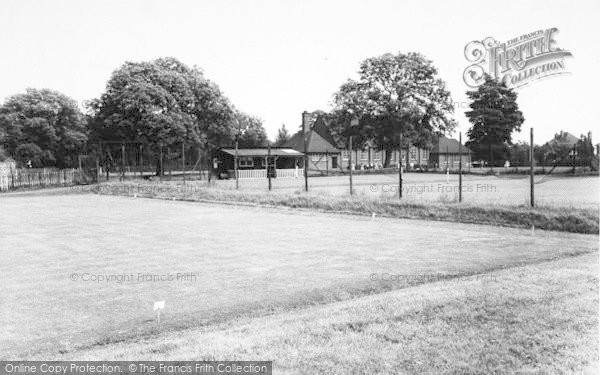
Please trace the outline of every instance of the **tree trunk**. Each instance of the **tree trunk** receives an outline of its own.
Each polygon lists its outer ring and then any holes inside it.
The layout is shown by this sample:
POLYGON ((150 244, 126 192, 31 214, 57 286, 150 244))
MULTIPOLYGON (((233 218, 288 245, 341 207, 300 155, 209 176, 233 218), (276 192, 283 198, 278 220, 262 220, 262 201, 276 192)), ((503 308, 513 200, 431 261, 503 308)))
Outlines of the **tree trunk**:
POLYGON ((391 156, 391 155, 394 151, 393 148, 389 147, 386 147, 385 149, 384 168, 388 168, 390 164, 391 156))

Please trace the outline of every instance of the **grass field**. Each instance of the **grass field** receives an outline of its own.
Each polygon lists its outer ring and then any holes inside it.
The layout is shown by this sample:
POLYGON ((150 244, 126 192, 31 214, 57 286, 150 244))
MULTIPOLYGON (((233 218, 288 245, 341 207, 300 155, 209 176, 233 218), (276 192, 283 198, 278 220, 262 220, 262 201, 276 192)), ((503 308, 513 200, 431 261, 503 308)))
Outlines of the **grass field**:
POLYGON ((209 327, 236 320, 270 315, 408 287, 436 278, 482 274, 505 268, 598 251, 598 236, 523 230, 463 224, 377 218, 373 219, 317 213, 231 207, 193 203, 91 195, 24 195, 1 195, 0 205, 6 214, 0 225, 1 250, 0 279, 0 325, 2 332, 0 351, 3 358, 53 357, 59 354, 74 355, 87 348, 124 341, 129 343, 169 332, 198 327, 209 327), (161 325, 157 327, 152 302, 165 299, 166 303, 161 325))
MULTIPOLYGON (((536 175, 534 179, 536 204, 563 207, 597 207, 600 202, 600 180, 599 176, 579 177, 568 177, 556 175, 536 175)), ((463 198, 465 202, 481 204, 529 204, 529 177, 525 175, 506 175, 501 177, 474 175, 463 175, 463 198)), ((458 176, 428 173, 404 173, 403 178, 403 200, 417 202, 450 202, 458 200, 458 176)), ((398 193, 398 176, 394 174, 370 174, 353 176, 355 194, 378 197, 396 197, 398 193)), ((309 189, 314 192, 337 195, 345 195, 349 193, 349 176, 332 176, 328 177, 309 177, 309 189)), ((304 179, 282 178, 272 179, 273 189, 277 191, 303 191, 304 179)), ((240 179, 240 188, 245 191, 267 190, 267 179, 240 179)), ((216 186, 225 189, 235 188, 235 180, 222 180, 214 182, 216 186)), ((200 185, 206 182, 195 182, 200 185)))
POLYGON ((93 348, 81 352, 65 354, 61 359, 157 359, 186 360, 190 358, 250 360, 265 358, 274 359, 274 374, 314 373, 343 374, 479 374, 506 373, 533 374, 598 374, 598 254, 590 254, 554 261, 497 271, 486 277, 444 281, 307 309, 251 319, 240 319, 220 325, 174 334, 165 334, 153 339, 93 348))

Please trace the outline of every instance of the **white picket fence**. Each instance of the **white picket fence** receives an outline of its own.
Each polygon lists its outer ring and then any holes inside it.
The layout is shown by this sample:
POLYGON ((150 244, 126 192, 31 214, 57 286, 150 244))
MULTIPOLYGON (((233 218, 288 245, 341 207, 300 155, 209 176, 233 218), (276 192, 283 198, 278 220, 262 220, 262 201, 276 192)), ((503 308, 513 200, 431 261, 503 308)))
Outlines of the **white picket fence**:
POLYGON ((277 178, 299 178, 303 176, 304 170, 305 169, 278 169, 276 170, 277 176, 277 178))
MULTIPOLYGON (((238 170, 238 175, 240 179, 252 179, 267 178, 266 169, 250 169, 248 170, 238 170)), ((298 178, 303 176, 304 170, 302 169, 297 169, 276 169, 276 174, 277 178, 298 178)))

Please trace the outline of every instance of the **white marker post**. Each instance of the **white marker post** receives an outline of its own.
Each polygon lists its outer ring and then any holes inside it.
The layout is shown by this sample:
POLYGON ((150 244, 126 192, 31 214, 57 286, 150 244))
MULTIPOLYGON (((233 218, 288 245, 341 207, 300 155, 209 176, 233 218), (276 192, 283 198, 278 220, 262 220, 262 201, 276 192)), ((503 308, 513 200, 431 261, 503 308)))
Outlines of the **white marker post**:
POLYGON ((154 303, 154 307, 153 310, 157 311, 157 321, 160 326, 160 310, 163 309, 164 309, 165 303, 165 301, 163 300, 161 301, 157 301, 154 303))

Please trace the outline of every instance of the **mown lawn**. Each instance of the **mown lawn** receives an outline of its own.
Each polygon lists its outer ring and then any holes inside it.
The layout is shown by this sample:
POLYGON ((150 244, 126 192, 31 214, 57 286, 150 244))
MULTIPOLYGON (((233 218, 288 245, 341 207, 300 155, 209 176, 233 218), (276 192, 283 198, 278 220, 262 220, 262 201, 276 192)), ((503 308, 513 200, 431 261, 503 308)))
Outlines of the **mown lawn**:
POLYGON ((598 367, 598 253, 492 272, 485 277, 469 277, 432 283, 328 305, 252 319, 241 319, 225 324, 159 336, 152 339, 93 348, 68 354, 62 359, 199 360, 231 359, 236 360, 274 360, 274 374, 320 373, 335 374, 501 374, 512 373, 529 374, 597 374, 598 367))
POLYGON ((402 288, 425 282, 423 275, 448 277, 484 273, 503 268, 598 251, 598 236, 538 231, 489 226, 289 211, 87 194, 58 196, 0 196, 0 205, 7 214, 0 223, 0 297, 1 357, 6 358, 28 358, 35 355, 51 358, 61 353, 78 352, 82 347, 134 340, 166 332, 217 324, 245 317, 256 317, 340 301, 402 288), (136 280, 138 273, 154 275, 196 273, 195 280, 136 280), (92 275, 134 275, 132 280, 92 281, 92 275), (167 300, 160 327, 156 325, 153 302, 167 300), (404 279, 391 280, 390 275, 403 275, 404 279))

